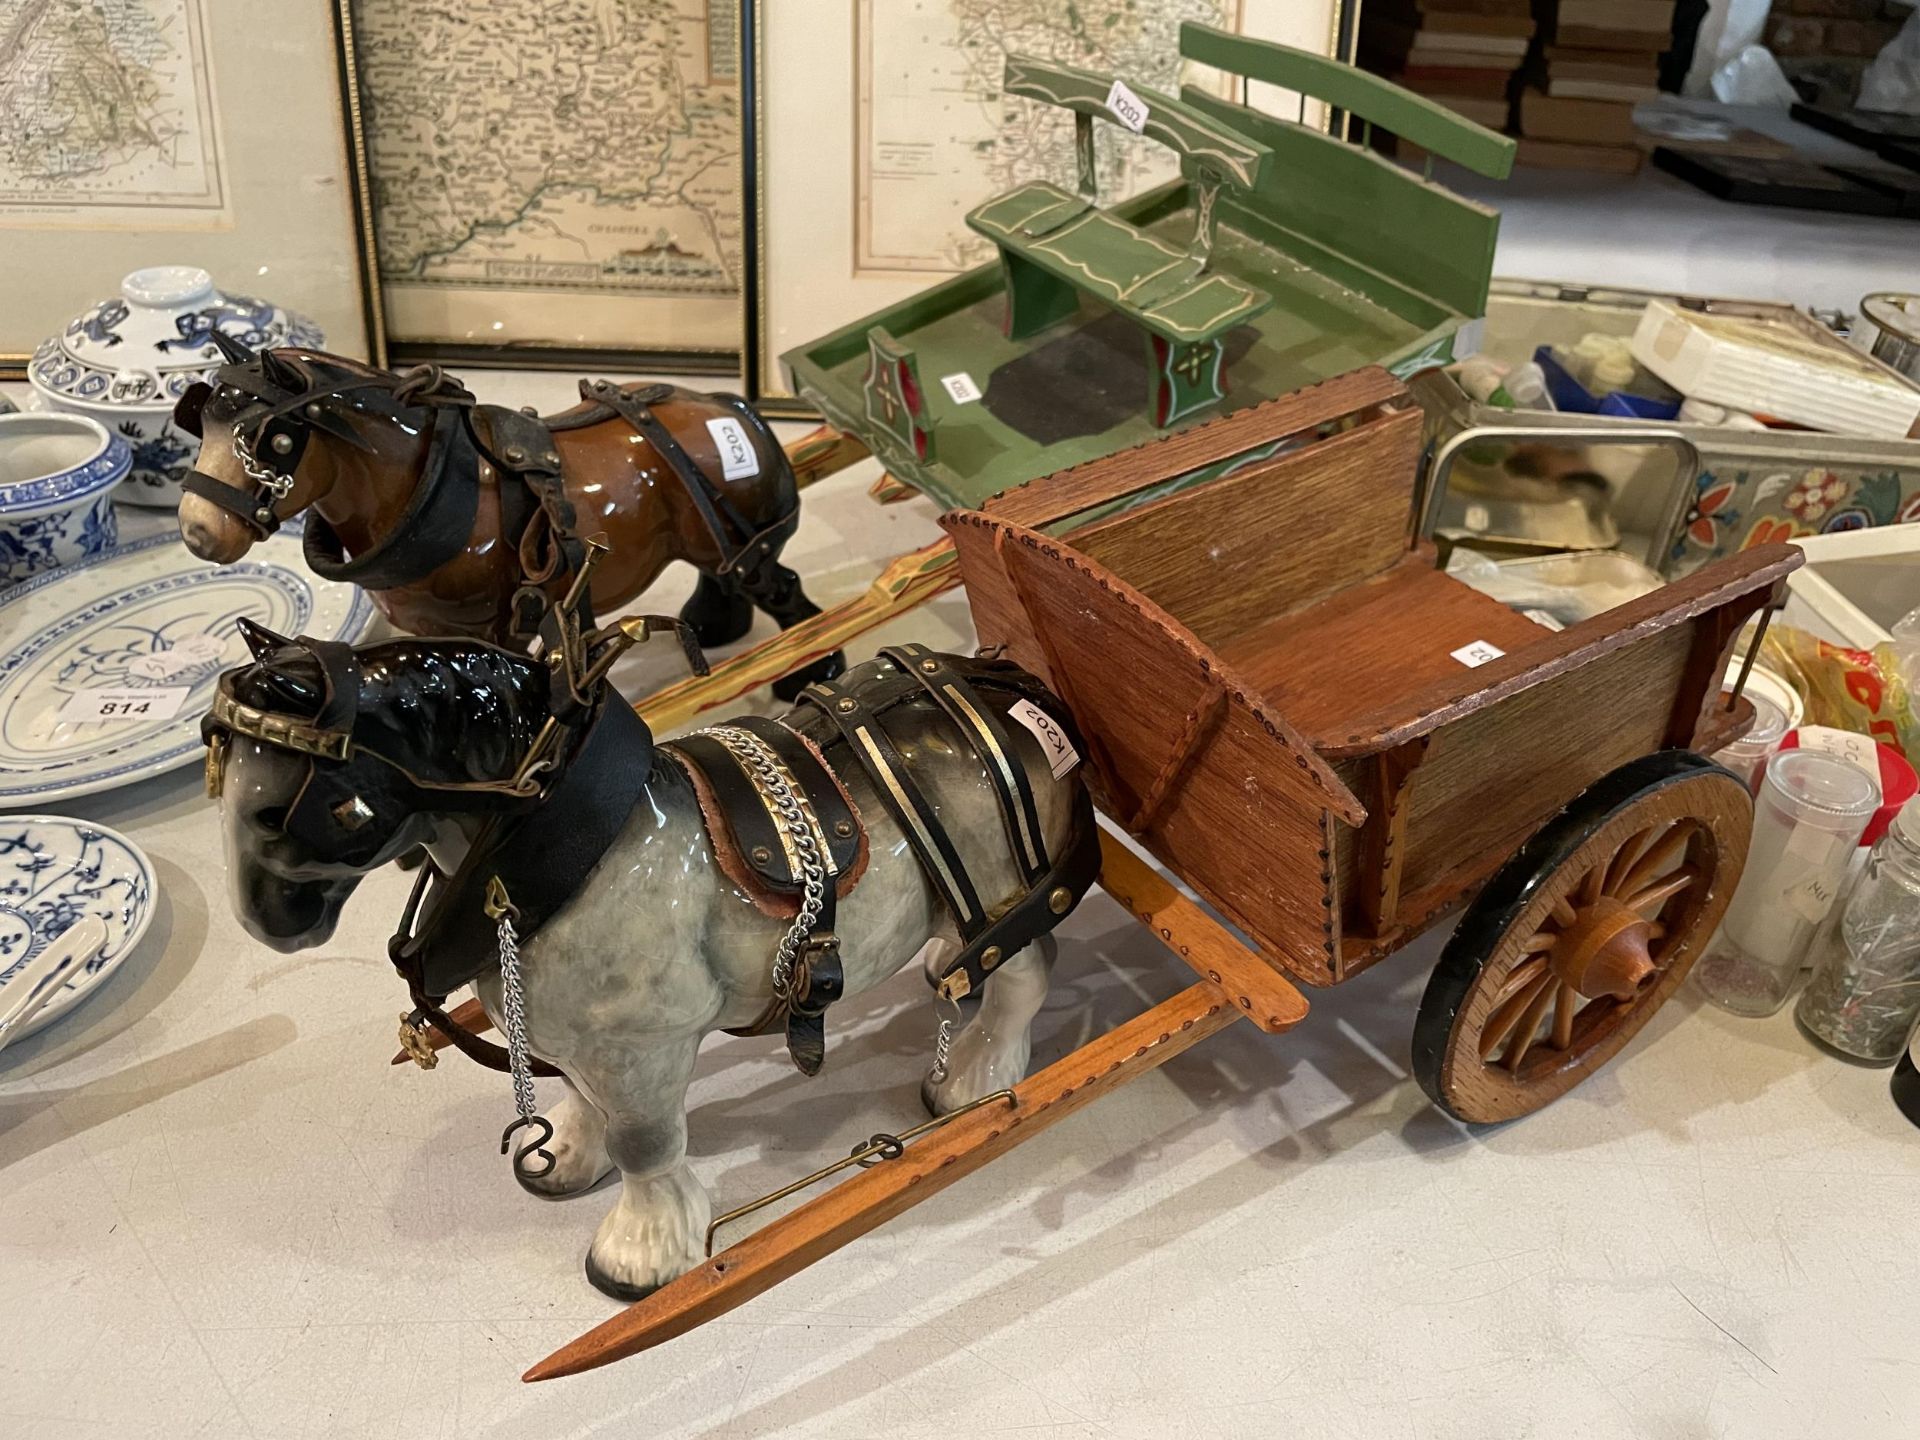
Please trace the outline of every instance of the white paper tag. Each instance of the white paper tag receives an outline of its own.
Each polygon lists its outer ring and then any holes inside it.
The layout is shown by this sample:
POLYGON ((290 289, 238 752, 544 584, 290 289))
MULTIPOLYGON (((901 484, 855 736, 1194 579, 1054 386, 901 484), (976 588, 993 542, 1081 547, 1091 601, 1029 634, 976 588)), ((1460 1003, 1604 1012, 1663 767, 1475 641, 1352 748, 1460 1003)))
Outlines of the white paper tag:
POLYGON ((105 687, 83 690, 73 695, 59 711, 59 720, 76 723, 141 720, 166 720, 177 714, 191 692, 191 686, 163 686, 159 687, 105 687))
POLYGON ((1520 612, 1524 617, 1552 631, 1559 632, 1564 630, 1565 626, 1552 614, 1544 610, 1532 608, 1527 608, 1520 612))
POLYGON ((1819 924, 1828 915, 1837 893, 1838 883, 1817 871, 1807 873, 1799 882, 1782 891, 1782 899, 1794 910, 1810 923, 1819 924))
POLYGON ((724 479, 733 480, 753 477, 760 473, 759 460, 746 427, 740 420, 732 417, 719 417, 707 420, 706 425, 719 452, 724 479))
POLYGON ((1105 103, 1106 109, 1123 125, 1137 135, 1143 131, 1150 114, 1148 105, 1122 81, 1114 79, 1105 103))
POLYGON ((1473 502, 1466 507, 1464 521, 1467 528, 1477 532, 1484 532, 1491 528, 1492 522, 1491 513, 1485 505, 1473 502))
POLYGON ((942 377, 941 383, 955 403, 964 404, 979 401, 982 397, 982 393, 970 375, 965 372, 960 372, 942 377))
POLYGON ((1841 758, 1853 764, 1872 779, 1877 791, 1881 781, 1878 746, 1871 737, 1857 732, 1823 726, 1803 726, 1798 729, 1799 748, 1806 750, 1816 750, 1841 758))
POLYGON ((1506 652, 1483 640, 1477 640, 1450 652, 1450 657, 1468 668, 1476 668, 1498 658, 1502 658, 1506 652))
POLYGON ((1057 722, 1045 711, 1030 701, 1022 700, 1007 713, 1030 731, 1039 741, 1048 758, 1053 778, 1059 779, 1069 772, 1079 761, 1079 757, 1069 738, 1057 722))
POLYGON ((211 635, 202 634, 188 637, 169 648, 138 657, 128 663, 127 672, 137 678, 164 681, 183 671, 205 663, 216 662, 221 658, 224 647, 219 639, 211 635))

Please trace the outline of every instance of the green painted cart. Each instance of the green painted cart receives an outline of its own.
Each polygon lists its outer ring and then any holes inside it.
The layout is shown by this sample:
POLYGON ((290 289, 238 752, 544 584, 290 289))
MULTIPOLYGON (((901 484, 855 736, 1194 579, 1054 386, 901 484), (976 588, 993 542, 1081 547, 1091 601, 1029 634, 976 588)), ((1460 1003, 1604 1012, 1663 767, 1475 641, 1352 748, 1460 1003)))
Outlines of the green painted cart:
POLYGON ((1251 81, 1321 101, 1347 117, 1348 141, 1187 84, 1175 98, 1086 70, 1019 56, 1008 60, 1005 93, 1075 114, 1079 181, 1074 191, 1038 179, 986 200, 967 217, 970 227, 995 243, 1000 259, 783 355, 795 388, 833 427, 870 448, 895 478, 950 506, 972 506, 1012 486, 1369 364, 1404 376, 1471 351, 1470 329, 1485 311, 1499 217, 1371 151, 1374 128, 1495 179, 1508 173, 1515 143, 1374 76, 1305 52, 1191 23, 1181 30, 1182 57, 1238 78, 1243 102, 1251 81), (1099 204, 1093 140, 1095 123, 1122 124, 1179 156, 1181 179, 1114 206, 1099 204))

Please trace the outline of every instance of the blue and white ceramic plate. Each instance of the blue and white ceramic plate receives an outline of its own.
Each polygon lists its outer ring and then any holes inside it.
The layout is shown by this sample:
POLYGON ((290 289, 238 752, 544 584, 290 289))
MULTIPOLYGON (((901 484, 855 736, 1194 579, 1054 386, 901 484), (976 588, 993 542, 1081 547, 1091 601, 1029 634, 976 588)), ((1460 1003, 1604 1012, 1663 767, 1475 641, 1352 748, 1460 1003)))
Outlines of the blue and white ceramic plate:
POLYGON ((303 567, 297 534, 290 529, 253 548, 246 560, 216 568, 194 558, 172 533, 151 537, 87 561, 39 576, 0 595, 0 810, 108 790, 197 761, 202 752, 198 728, 220 672, 250 658, 235 623, 243 615, 276 631, 352 642, 366 631, 375 611, 359 587, 320 580, 303 567), (114 718, 78 720, 73 713, 102 698, 89 691, 110 691, 125 701, 114 718))
POLYGON ((5 1007, 8 986, 32 958, 79 920, 95 914, 107 924, 107 942, 97 956, 69 975, 61 988, 18 1033, 19 1037, 35 1033, 72 1009, 104 981, 137 944, 152 921, 156 883, 146 855, 123 834, 90 822, 51 816, 0 816, 0 1010, 5 1007))

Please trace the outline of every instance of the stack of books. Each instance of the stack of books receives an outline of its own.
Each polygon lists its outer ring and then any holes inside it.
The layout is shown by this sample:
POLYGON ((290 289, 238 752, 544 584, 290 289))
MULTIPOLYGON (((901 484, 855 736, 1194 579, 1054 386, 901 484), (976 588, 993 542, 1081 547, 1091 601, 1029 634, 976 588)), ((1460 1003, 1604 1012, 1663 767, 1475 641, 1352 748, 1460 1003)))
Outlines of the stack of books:
POLYGON ((1516 73, 1524 62, 1536 28, 1528 0, 1367 0, 1362 13, 1361 66, 1489 128, 1506 129, 1509 120, 1510 92, 1516 73))
POLYGON ((1523 164, 1630 174, 1638 170, 1645 155, 1631 114, 1636 103, 1656 97, 1658 57, 1670 46, 1675 0, 1541 0, 1542 42, 1528 67, 1515 111, 1521 140, 1516 160, 1523 164))

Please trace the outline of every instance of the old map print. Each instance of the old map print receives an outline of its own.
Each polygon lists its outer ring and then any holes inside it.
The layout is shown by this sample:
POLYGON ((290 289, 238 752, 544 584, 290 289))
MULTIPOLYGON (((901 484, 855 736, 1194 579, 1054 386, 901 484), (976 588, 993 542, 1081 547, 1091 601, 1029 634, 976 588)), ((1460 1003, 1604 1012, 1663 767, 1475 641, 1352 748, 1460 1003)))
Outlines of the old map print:
POLYGON ((637 348, 725 348, 737 345, 741 215, 736 9, 731 0, 529 0, 479 7, 461 0, 357 0, 356 11, 381 270, 394 338, 637 348))
POLYGON ((202 211, 202 223, 217 223, 224 201, 210 74, 206 61, 204 0, 0 0, 0 219, 39 225, 63 211, 83 216, 88 224, 111 223, 122 209, 128 221, 150 221, 156 209, 202 211))
MULTIPOLYGON (((1084 66, 1174 94, 1180 79, 1178 28, 1187 19, 1238 28, 1240 0, 859 0, 857 48, 856 262, 861 269, 954 272, 992 258, 993 246, 964 227, 967 210, 1027 179, 1044 177, 1072 188, 1074 181, 1073 119, 1056 107, 1002 98, 1001 87, 1006 57, 1017 52, 1084 66)), ((1177 166, 1168 151, 1107 124, 1096 124, 1098 168, 1102 199, 1120 198, 1173 177, 1177 166)))

